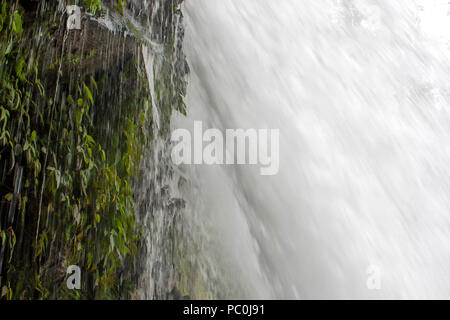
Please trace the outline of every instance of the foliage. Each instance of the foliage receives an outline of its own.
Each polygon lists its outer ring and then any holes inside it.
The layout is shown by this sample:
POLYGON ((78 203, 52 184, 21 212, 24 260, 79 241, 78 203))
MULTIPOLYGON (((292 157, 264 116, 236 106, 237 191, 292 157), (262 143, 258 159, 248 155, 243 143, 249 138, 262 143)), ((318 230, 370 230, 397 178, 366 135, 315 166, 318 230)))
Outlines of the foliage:
POLYGON ((121 14, 122 16, 124 13, 124 8, 126 5, 126 0, 116 0, 116 7, 121 14))
POLYGON ((102 10, 102 8, 100 0, 84 0, 84 6, 94 15, 102 10))
MULTIPOLYGON (((2 205, 0 209, 0 258, 4 262, 0 266, 0 296, 7 299, 28 298, 116 298, 124 295, 123 288, 130 286, 122 277, 124 267, 136 253, 140 233, 135 223, 131 182, 137 174, 137 165, 150 138, 148 127, 150 123, 148 89, 139 85, 127 101, 119 104, 121 117, 117 121, 112 142, 105 138, 101 126, 91 118, 101 109, 100 93, 104 85, 100 74, 92 73, 72 78, 70 82, 63 83, 62 65, 75 66, 96 53, 89 53, 86 57, 63 55, 64 50, 56 51, 55 60, 47 70, 42 70, 41 62, 45 46, 36 47, 29 41, 31 26, 24 27, 23 20, 24 12, 17 2, 11 4, 4 2, 1 7, 0 29, 0 169, 7 174, 1 182, 2 205), (65 288, 66 266, 75 264, 89 271, 85 287, 80 291, 70 291, 65 288), (40 76, 41 72, 53 72, 57 81, 41 83, 40 76), (23 172, 19 179, 17 172, 23 172)), ((94 14, 101 9, 99 0, 86 0, 86 6, 94 14)), ((51 32, 39 32, 38 37, 40 43, 50 42, 51 32)), ((133 73, 142 75, 142 61, 132 64, 133 73)), ((49 20, 46 27, 52 28, 49 20)))

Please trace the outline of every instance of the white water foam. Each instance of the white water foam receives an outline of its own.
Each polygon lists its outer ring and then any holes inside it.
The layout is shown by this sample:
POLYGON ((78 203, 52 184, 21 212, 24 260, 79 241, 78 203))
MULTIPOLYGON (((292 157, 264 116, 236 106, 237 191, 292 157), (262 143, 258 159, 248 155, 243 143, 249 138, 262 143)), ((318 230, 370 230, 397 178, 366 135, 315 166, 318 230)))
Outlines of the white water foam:
POLYGON ((194 120, 200 120, 215 128, 280 128, 280 172, 275 177, 260 176, 256 168, 248 166, 192 166, 186 169, 190 178, 201 190, 201 197, 188 199, 192 207, 201 208, 199 214, 211 243, 229 270, 229 283, 240 283, 242 297, 257 298, 450 298, 450 107, 449 103, 450 63, 447 47, 449 33, 446 1, 302 0, 190 0, 185 3, 186 27, 185 48, 191 68, 187 99, 188 118, 176 117, 174 126, 191 128, 194 120), (381 290, 367 289, 367 268, 372 265, 381 268, 381 290))

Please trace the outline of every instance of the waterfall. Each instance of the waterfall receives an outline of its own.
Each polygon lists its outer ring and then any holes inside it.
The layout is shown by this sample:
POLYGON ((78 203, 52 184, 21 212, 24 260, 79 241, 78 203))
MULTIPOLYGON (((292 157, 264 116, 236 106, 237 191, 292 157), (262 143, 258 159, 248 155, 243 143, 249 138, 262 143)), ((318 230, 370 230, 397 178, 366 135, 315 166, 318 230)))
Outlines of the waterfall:
POLYGON ((446 1, 427 1, 249 0, 189 0, 183 6, 186 29, 184 47, 191 70, 186 99, 188 116, 173 115, 172 128, 191 128, 197 119, 210 128, 280 128, 280 170, 276 176, 263 176, 252 166, 226 165, 186 165, 179 168, 193 187, 181 194, 204 236, 205 248, 212 259, 222 266, 225 282, 235 290, 235 298, 450 298, 450 255, 448 251, 450 228, 450 107, 449 103, 450 63, 447 45, 450 38, 444 28, 450 21, 446 16, 446 1), (373 268, 379 271, 380 285, 375 291, 367 285, 373 268))

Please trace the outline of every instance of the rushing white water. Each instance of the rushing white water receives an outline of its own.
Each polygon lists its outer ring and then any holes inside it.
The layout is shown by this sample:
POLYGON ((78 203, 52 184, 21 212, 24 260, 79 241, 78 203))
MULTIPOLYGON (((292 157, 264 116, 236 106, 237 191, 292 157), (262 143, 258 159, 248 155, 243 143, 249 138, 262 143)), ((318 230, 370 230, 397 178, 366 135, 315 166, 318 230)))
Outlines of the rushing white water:
POLYGON ((205 236, 227 270, 227 281, 241 285, 237 296, 252 298, 450 298, 450 62, 447 46, 449 37, 446 1, 304 0, 190 0, 185 3, 186 28, 185 47, 191 69, 187 98, 188 118, 176 117, 174 127, 191 127, 195 119, 215 128, 280 128, 280 172, 274 176, 260 176, 256 166, 189 166, 182 168, 200 191, 195 196, 185 195, 198 220, 204 225, 205 236), (381 268, 381 290, 368 290, 368 266, 381 268))

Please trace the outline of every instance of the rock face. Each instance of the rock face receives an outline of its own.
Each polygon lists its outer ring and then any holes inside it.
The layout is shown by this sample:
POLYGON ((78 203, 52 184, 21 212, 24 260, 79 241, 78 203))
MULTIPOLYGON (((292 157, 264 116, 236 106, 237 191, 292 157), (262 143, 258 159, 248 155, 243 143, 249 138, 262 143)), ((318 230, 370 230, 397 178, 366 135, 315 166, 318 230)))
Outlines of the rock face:
MULTIPOLYGON (((133 296, 144 271, 149 271, 146 258, 149 254, 161 261, 174 261, 172 251, 155 249, 157 245, 142 226, 148 227, 155 211, 166 215, 165 220, 172 225, 176 215, 175 210, 182 209, 183 201, 171 195, 163 182, 176 178, 170 167, 170 159, 158 160, 158 154, 168 154, 168 133, 172 111, 186 112, 183 100, 189 70, 182 50, 183 28, 179 0, 128 0, 123 8, 118 6, 119 1, 79 1, 81 30, 67 29, 67 6, 76 1, 60 1, 31 0, 5 5, 1 23, 2 59, 0 74, 3 111, 10 116, 2 121, 0 164, 1 194, 0 217, 0 298, 128 298, 133 296), (65 284, 66 270, 69 265, 78 265, 85 273, 81 291, 69 290, 65 284), (149 188, 157 191, 155 201, 147 199, 149 188), (152 57, 150 67, 148 57, 143 56, 143 51, 152 57)), ((161 277, 155 268, 144 281, 167 284, 159 285, 158 294, 144 294, 140 297, 168 297, 171 289, 166 276, 161 277)), ((179 270, 172 262, 172 279, 179 270)))

